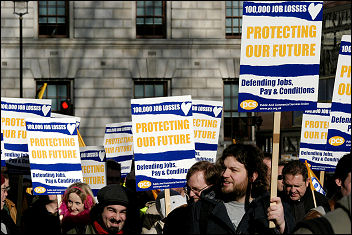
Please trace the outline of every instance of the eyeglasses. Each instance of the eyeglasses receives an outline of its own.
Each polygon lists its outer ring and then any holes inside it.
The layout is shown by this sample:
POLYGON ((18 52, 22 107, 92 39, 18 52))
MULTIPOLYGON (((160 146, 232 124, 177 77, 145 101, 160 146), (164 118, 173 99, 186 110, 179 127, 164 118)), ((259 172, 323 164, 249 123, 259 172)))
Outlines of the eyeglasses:
POLYGON ((4 192, 8 192, 10 190, 10 186, 7 187, 3 188, 0 189, 4 192))
POLYGON ((278 175, 278 180, 283 180, 283 175, 278 175))
POLYGON ((211 185, 208 185, 202 188, 203 189, 192 188, 188 186, 187 186, 184 188, 186 193, 189 195, 192 190, 195 194, 199 194, 204 190, 210 186, 211 185))

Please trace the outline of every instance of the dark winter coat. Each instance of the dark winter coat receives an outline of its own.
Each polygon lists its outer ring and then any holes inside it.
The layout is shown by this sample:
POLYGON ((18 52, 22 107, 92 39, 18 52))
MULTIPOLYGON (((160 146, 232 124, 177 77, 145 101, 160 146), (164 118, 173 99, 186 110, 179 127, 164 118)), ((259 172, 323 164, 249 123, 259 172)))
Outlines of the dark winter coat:
POLYGON ((56 235, 61 234, 60 220, 58 214, 53 214, 48 211, 45 206, 45 203, 41 203, 39 202, 35 203, 25 211, 22 218, 23 230, 24 234, 49 234, 56 235))
MULTIPOLYGON (((310 190, 310 186, 308 186, 306 192, 303 196, 299 201, 293 201, 291 200, 286 196, 282 198, 283 201, 289 204, 291 213, 294 217, 295 219, 295 223, 302 221, 311 208, 315 208, 314 202, 311 189, 310 190)), ((314 191, 316 203, 317 205, 315 206, 322 206, 324 209, 326 213, 330 211, 330 206, 327 198, 322 194, 316 191, 314 191)))
MULTIPOLYGON (((7 234, 19 234, 20 232, 19 228, 16 225, 6 210, 2 209, 4 210, 1 210, 1 222, 2 226, 0 227, 3 227, 3 224, 6 228, 7 234)), ((1 234, 5 234, 2 232, 1 230, 1 234)))
MULTIPOLYGON (((228 216, 224 202, 216 197, 216 191, 203 191, 201 195, 201 200, 200 200, 192 206, 192 212, 191 231, 188 233, 199 234, 249 234, 249 233, 253 234, 258 233, 262 234, 271 233, 279 233, 278 228, 270 229, 267 217, 267 210, 270 204, 270 196, 267 192, 253 200, 249 205, 244 216, 236 229, 228 216)), ((285 227, 285 232, 291 232, 295 226, 293 217, 289 214, 288 205, 284 205, 284 213, 286 226, 285 227)))

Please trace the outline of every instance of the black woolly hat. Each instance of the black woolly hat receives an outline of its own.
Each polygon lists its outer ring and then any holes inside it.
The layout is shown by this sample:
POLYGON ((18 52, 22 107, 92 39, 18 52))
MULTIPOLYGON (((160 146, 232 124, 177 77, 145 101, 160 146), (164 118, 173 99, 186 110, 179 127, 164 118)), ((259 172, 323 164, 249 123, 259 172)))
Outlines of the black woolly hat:
POLYGON ((124 188, 121 185, 117 184, 111 184, 104 187, 99 190, 97 195, 98 203, 105 206, 110 205, 122 205, 127 207, 128 205, 128 198, 124 188))

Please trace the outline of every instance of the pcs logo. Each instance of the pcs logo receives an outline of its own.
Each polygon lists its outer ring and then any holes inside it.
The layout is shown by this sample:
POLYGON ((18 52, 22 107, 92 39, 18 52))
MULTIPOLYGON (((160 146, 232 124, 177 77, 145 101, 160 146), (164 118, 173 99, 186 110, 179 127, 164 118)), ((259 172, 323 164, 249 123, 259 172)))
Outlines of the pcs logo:
POLYGON ((142 182, 141 180, 138 184, 138 187, 144 189, 145 189, 149 188, 152 184, 150 181, 144 180, 142 182))
POLYGON ((246 110, 250 110, 255 109, 258 105, 258 103, 254 100, 244 100, 246 101, 242 101, 240 105, 241 108, 246 110))
POLYGON ((333 146, 338 146, 342 145, 345 141, 346 140, 342 137, 338 136, 333 136, 335 137, 331 137, 329 140, 329 144, 333 146))
POLYGON ((45 192, 47 190, 43 187, 39 186, 35 188, 34 191, 39 194, 41 194, 45 192))

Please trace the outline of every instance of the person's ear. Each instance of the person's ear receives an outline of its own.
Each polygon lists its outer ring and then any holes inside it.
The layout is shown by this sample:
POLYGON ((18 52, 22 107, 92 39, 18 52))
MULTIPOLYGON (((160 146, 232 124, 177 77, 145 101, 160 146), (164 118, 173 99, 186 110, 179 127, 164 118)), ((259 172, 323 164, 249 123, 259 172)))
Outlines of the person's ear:
POLYGON ((336 180, 335 178, 335 182, 337 186, 341 187, 342 185, 342 181, 341 180, 337 178, 336 180))
POLYGON ((258 177, 258 172, 253 172, 251 179, 251 182, 254 182, 258 177))
POLYGON ((309 178, 308 177, 305 183, 307 188, 309 186, 309 182, 312 180, 309 178))

